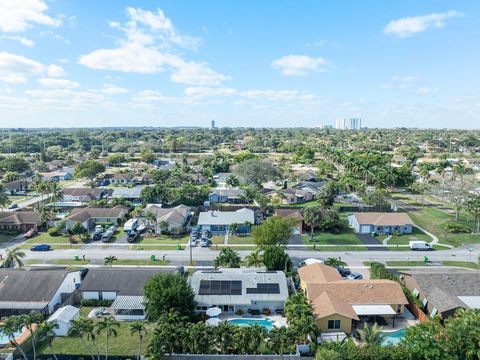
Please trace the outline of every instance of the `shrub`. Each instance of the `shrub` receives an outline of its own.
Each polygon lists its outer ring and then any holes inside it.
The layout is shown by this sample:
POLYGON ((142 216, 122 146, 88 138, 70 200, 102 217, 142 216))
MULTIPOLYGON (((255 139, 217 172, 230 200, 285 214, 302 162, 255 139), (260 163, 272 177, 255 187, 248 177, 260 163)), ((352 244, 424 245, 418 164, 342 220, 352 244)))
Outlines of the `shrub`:
POLYGON ((60 232, 58 228, 56 227, 51 227, 53 228, 49 228, 47 232, 48 232, 49 235, 53 237, 61 235, 60 234, 60 232))
POLYGON ((468 233, 472 232, 472 229, 468 226, 467 225, 455 222, 448 222, 442 225, 443 229, 449 233, 468 233))
POLYGON ((82 299, 80 305, 86 307, 109 307, 112 305, 113 301, 114 300, 106 300, 88 299, 82 299))

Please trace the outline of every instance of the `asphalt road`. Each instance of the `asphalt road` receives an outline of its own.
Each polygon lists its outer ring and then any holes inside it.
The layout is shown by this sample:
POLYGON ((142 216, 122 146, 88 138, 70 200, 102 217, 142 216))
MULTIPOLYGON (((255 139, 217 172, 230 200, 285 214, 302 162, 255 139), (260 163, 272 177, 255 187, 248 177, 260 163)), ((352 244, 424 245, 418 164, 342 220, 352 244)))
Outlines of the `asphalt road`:
MULTIPOLYGON (((449 250, 434 251, 428 252, 406 251, 362 251, 340 252, 330 251, 320 252, 297 249, 287 251, 295 264, 307 258, 319 258, 324 259, 330 257, 339 257, 351 266, 362 266, 364 261, 385 261, 396 260, 404 261, 408 260, 413 261, 422 261, 425 255, 432 261, 436 262, 447 260, 470 261, 476 261, 480 255, 480 250, 474 247, 471 254, 467 247, 449 250)), ((120 259, 126 259, 147 260, 153 254, 160 258, 164 255, 167 260, 176 265, 189 265, 189 249, 181 251, 173 250, 129 250, 125 247, 118 246, 113 249, 104 249, 100 246, 91 246, 80 249, 55 250, 47 252, 33 252, 26 250, 26 259, 36 259, 46 261, 58 259, 72 259, 77 255, 81 256, 85 255, 87 259, 101 261, 107 256, 113 255, 120 259)), ((219 252, 206 248, 196 247, 192 249, 194 261, 199 265, 209 265, 212 260, 217 256, 219 252)), ((239 253, 242 258, 248 255, 250 251, 241 250, 239 253)))

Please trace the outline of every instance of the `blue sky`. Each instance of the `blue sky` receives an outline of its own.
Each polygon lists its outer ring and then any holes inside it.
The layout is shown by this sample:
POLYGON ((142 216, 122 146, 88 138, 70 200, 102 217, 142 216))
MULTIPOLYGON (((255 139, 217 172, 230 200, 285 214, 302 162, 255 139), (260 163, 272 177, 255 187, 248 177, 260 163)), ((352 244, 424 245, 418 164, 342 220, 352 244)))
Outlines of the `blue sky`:
POLYGON ((332 124, 338 117, 360 117, 367 127, 399 127, 480 128, 480 72, 478 68, 480 57, 480 1, 398 1, 394 2, 343 0, 320 1, 186 0, 145 1, 1 0, 0 5, 0 127, 161 126, 208 126, 212 118, 221 126, 287 127, 332 124))

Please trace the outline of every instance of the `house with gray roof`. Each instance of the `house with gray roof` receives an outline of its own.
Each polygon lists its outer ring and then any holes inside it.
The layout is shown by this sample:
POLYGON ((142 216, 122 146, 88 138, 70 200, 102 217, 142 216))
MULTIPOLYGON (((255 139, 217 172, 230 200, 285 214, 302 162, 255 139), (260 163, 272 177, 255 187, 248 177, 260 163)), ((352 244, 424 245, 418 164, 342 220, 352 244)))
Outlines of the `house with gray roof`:
POLYGON ((33 311, 42 313, 44 315, 50 315, 71 296, 81 283, 81 271, 71 271, 59 268, 47 269, 22 268, 20 269, 0 269, 0 317, 21 314, 27 314, 33 311))
POLYGON ((245 234, 250 233, 251 227, 255 222, 255 215, 253 210, 247 208, 243 208, 236 211, 212 211, 200 212, 199 216, 198 223, 202 230, 206 229, 215 234, 224 234, 230 232, 231 226, 236 223, 237 227, 236 233, 245 234))
POLYGON ((156 219, 156 233, 159 234, 165 230, 162 226, 164 224, 168 224, 166 230, 171 231, 184 230, 190 219, 192 214, 191 207, 184 205, 179 205, 175 207, 171 208, 165 208, 160 204, 147 204, 146 211, 150 211, 155 215, 156 219))
POLYGON ((436 269, 422 269, 405 271, 400 272, 400 276, 406 287, 410 289, 414 295, 420 299, 424 306, 424 310, 432 317, 439 316, 443 319, 453 315, 457 309, 480 309, 480 277, 477 271, 446 268, 440 268, 436 269))
POLYGON ((0 232, 16 232, 23 233, 27 231, 32 228, 37 228, 41 226, 42 222, 40 212, 28 211, 16 211, 12 212, 0 212, 0 232))
POLYGON ((77 202, 84 203, 89 202, 93 200, 99 200, 103 197, 108 194, 108 190, 101 188, 64 188, 62 191, 63 197, 63 201, 68 202, 77 202))
POLYGON ((280 271, 269 271, 249 268, 237 269, 226 269, 216 270, 200 270, 193 273, 188 280, 195 294, 196 308, 196 312, 204 312, 209 308, 215 306, 219 307, 224 313, 241 313, 255 315, 267 312, 273 313, 282 311, 288 295, 287 279, 284 273, 280 271))
POLYGON ((245 191, 242 189, 228 189, 218 188, 211 191, 208 196, 208 201, 213 204, 216 203, 245 203, 245 191))
POLYGON ((143 186, 135 186, 137 187, 129 188, 116 188, 114 189, 112 194, 112 198, 119 198, 126 199, 131 201, 140 200, 142 197, 141 193, 143 188, 143 186))
POLYGON ((97 223, 110 223, 116 226, 121 224, 128 212, 127 206, 118 205, 111 208, 107 208, 96 206, 91 206, 84 208, 75 208, 64 220, 66 229, 71 229, 78 222, 82 224, 86 230, 90 230, 97 223))

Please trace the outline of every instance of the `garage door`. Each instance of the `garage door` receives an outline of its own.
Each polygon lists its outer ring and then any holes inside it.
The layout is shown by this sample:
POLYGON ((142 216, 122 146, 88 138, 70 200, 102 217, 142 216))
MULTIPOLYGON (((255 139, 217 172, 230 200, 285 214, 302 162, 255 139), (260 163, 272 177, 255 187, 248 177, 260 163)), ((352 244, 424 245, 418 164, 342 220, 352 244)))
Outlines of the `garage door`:
POLYGON ((366 234, 370 233, 371 226, 369 225, 361 225, 360 228, 360 233, 362 234, 366 234))

